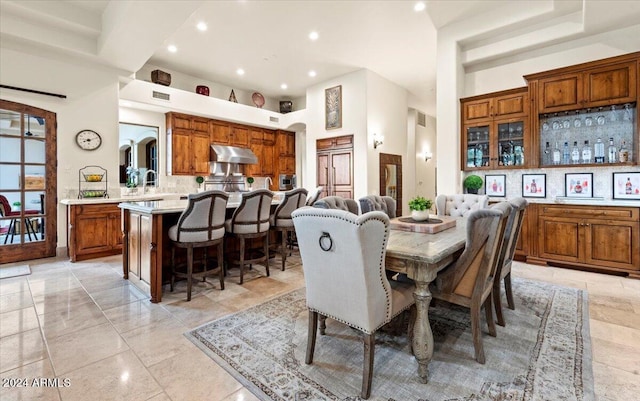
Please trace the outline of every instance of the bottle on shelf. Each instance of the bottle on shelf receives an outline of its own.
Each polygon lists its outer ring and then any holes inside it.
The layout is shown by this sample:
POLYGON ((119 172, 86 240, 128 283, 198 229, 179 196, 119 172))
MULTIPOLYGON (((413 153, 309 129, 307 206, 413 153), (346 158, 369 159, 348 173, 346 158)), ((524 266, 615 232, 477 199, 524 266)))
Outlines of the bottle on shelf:
POLYGON ((628 176, 627 181, 625 184, 625 194, 630 195, 633 193, 632 183, 631 182, 629 177, 628 176))
POLYGON ((613 138, 611 137, 609 141, 608 154, 608 162, 611 163, 615 163, 618 161, 617 158, 617 149, 614 144, 613 138))
POLYGON ((582 151, 582 163, 583 163, 587 164, 592 163, 591 157, 592 159, 592 152, 588 140, 585 140, 584 145, 582 151))
POLYGON ((629 161, 629 151, 627 147, 626 148, 626 143, 623 139, 620 149, 618 153, 620 163, 624 163, 629 161))
POLYGON ((471 146, 469 146, 467 152, 467 167, 475 167, 475 147, 471 146))
POLYGON ((542 164, 547 165, 553 164, 552 163, 553 159, 552 158, 552 154, 549 142, 546 142, 545 145, 544 155, 543 157, 542 164))
POLYGON ((595 159, 595 163, 604 163, 605 161, 604 143, 602 142, 601 138, 597 138, 597 142, 594 146, 595 159))
POLYGON ((579 164, 580 162, 580 157, 581 153, 576 141, 574 141, 573 147, 571 153, 571 160, 572 164, 579 164))
POLYGON ((570 162, 570 152, 568 142, 565 141, 563 146, 562 153, 562 164, 569 164, 570 162))
POLYGON ((483 154, 482 147, 479 143, 476 147, 475 156, 475 166, 478 167, 482 167, 483 163, 483 154))
POLYGON ((555 147, 552 153, 552 160, 554 165, 559 165, 561 162, 561 154, 560 150, 558 146, 558 142, 556 140, 555 147))

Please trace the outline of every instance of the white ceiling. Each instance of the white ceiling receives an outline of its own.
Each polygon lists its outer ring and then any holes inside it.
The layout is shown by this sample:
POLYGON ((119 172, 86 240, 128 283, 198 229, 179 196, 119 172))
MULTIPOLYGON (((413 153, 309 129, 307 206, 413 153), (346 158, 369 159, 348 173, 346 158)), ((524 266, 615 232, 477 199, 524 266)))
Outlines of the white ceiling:
MULTIPOLYGON (((437 29, 468 31, 459 41, 465 67, 474 70, 508 61, 528 51, 614 29, 636 25, 640 19, 640 1, 558 0, 514 1, 427 1, 426 11, 414 12, 414 1, 230 1, 50 0, 0 0, 0 38, 2 45, 34 52, 43 50, 116 68, 121 75, 131 75, 147 63, 203 79, 281 99, 304 96, 307 87, 365 67, 407 89, 417 104, 424 105, 427 113, 435 115, 436 59, 437 29), (207 32, 199 32, 194 26, 202 20, 208 24, 207 32), (315 42, 309 41, 308 35, 314 29, 321 37, 315 42), (166 50, 170 43, 179 49, 174 55, 166 50), (318 73, 314 79, 307 75, 311 68, 318 73), (235 73, 241 67, 247 72, 241 77, 235 73), (289 85, 285 91, 279 87, 282 83, 289 85)), ((640 34, 630 40, 640 44, 640 34)), ((10 85, 1 76, 0 83, 10 85)))

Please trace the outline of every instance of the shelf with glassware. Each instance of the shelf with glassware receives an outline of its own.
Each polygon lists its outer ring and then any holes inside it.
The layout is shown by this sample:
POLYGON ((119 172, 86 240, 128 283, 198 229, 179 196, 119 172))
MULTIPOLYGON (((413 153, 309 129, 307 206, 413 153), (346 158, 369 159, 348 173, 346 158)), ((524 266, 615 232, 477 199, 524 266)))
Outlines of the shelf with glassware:
POLYGON ((463 159, 463 170, 515 168, 523 168, 527 166, 528 132, 528 122, 526 118, 513 118, 511 119, 487 121, 464 126, 463 145, 464 152, 463 159))
POLYGON ((635 130, 637 119, 637 103, 626 103, 624 104, 539 115, 538 128, 539 146, 537 158, 539 167, 597 166, 610 165, 634 165, 637 161, 639 156, 635 152, 637 138, 635 130))

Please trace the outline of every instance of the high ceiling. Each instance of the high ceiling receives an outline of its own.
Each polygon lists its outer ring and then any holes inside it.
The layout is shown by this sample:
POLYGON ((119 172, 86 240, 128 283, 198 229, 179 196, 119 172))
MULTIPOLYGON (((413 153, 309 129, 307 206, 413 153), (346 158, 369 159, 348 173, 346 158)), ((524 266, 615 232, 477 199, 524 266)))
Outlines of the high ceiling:
MULTIPOLYGON (((366 68, 407 89, 415 104, 425 105, 426 112, 435 115, 437 30, 467 30, 459 42, 465 68, 477 69, 503 62, 542 47, 637 24, 640 19, 640 1, 552 0, 522 1, 426 1, 426 10, 414 11, 415 1, 214 1, 192 0, 171 1, 109 0, 0 0, 0 38, 3 46, 30 52, 47 52, 115 68, 124 76, 130 76, 146 64, 181 72, 199 78, 281 99, 304 96, 307 87, 359 69, 366 68), (199 21, 208 24, 205 33, 195 28, 199 21), (313 42, 308 36, 311 31, 319 32, 319 39, 313 42), (178 52, 172 53, 167 50, 168 45, 175 45, 178 52), (238 67, 246 71, 242 77, 236 73, 238 67), (314 70, 317 76, 309 77, 309 70, 314 70)), ((640 34, 629 38, 640 50, 640 34)))

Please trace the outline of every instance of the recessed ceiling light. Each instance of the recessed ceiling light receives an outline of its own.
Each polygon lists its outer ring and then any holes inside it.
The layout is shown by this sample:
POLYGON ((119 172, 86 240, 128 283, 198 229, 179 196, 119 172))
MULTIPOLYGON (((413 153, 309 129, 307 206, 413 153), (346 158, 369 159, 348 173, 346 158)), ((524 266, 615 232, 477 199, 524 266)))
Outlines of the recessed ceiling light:
POLYGON ((283 85, 282 83, 280 87, 282 87, 280 88, 284 90, 288 88, 287 84, 286 83, 283 83, 283 85))
POLYGON ((317 75, 315 71, 314 70, 310 70, 308 73, 309 76, 311 77, 315 77, 317 75))
POLYGON ((245 73, 245 72, 242 68, 238 68, 236 71, 237 74, 240 75, 244 75, 245 73))
POLYGON ((177 52, 177 47, 174 45, 169 45, 167 49, 168 51, 173 53, 177 52))
POLYGON ((206 31, 207 29, 207 24, 204 22, 199 22, 197 25, 197 29, 200 31, 206 31))
POLYGON ((426 9, 426 4, 423 2, 417 2, 414 6, 414 11, 418 12, 422 11, 426 9))
POLYGON ((319 37, 319 36, 318 32, 314 31, 313 31, 309 33, 309 39, 313 41, 317 40, 319 37))

